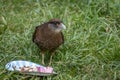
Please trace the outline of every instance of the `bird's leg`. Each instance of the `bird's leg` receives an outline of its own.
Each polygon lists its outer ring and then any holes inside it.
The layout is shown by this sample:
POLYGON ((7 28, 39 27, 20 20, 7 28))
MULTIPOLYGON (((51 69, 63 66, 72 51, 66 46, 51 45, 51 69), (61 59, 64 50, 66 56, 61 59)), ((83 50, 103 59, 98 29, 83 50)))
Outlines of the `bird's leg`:
POLYGON ((52 52, 50 58, 48 66, 50 66, 52 62, 52 58, 54 54, 54 52, 52 52))
POLYGON ((44 65, 45 64, 44 61, 44 52, 41 52, 42 58, 42 64, 44 65))

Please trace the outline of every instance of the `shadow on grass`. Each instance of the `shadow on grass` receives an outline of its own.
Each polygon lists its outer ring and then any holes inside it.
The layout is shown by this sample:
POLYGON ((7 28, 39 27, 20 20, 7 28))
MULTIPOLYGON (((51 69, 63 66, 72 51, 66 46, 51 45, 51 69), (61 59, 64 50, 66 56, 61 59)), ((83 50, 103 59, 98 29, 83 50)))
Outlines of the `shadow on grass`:
POLYGON ((57 75, 47 76, 42 76, 32 75, 24 74, 17 72, 13 72, 5 70, 4 71, 1 75, 1 79, 14 80, 46 80, 50 77, 53 78, 57 75))

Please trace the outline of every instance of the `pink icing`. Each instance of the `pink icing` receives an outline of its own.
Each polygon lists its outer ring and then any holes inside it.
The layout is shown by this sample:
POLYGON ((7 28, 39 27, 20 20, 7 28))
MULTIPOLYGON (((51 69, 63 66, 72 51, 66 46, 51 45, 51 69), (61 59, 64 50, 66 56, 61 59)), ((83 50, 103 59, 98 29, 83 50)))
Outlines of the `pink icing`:
POLYGON ((53 72, 53 68, 51 67, 37 67, 38 72, 48 73, 52 73, 53 72))

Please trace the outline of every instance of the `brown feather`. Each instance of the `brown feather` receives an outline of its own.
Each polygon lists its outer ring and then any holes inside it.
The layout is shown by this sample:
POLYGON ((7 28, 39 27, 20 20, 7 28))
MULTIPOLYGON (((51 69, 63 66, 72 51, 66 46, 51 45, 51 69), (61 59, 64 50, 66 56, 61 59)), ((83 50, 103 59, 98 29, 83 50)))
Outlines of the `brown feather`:
POLYGON ((51 51, 49 52, 56 50, 63 42, 64 44, 64 37, 62 33, 63 32, 56 33, 50 30, 48 27, 49 22, 48 22, 46 23, 45 23, 39 26, 37 26, 33 35, 33 42, 37 44, 37 46, 43 51, 47 51, 45 50, 51 51))
POLYGON ((42 64, 44 64, 44 53, 45 51, 49 51, 51 54, 49 64, 50 66, 52 61, 52 57, 54 53, 54 52, 60 45, 64 43, 64 37, 61 31, 61 30, 66 28, 64 24, 58 19, 52 19, 50 20, 49 21, 49 22, 42 24, 36 27, 35 32, 34 31, 32 39, 35 44, 41 49, 42 59, 42 64))

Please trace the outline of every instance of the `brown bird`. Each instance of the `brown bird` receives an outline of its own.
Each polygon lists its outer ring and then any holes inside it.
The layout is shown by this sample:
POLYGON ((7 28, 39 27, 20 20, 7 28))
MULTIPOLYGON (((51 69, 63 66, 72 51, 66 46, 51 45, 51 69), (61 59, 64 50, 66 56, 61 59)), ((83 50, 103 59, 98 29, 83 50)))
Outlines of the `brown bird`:
POLYGON ((64 43, 64 37, 62 32, 60 31, 67 28, 66 27, 62 22, 61 20, 57 19, 52 19, 47 22, 36 27, 35 31, 33 35, 33 41, 41 50, 42 60, 42 64, 44 64, 44 53, 47 51, 51 54, 49 62, 48 66, 49 65, 50 67, 52 60, 52 58, 56 49, 62 44, 64 43))

